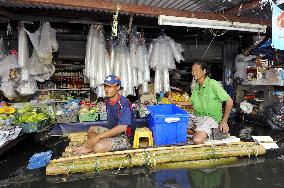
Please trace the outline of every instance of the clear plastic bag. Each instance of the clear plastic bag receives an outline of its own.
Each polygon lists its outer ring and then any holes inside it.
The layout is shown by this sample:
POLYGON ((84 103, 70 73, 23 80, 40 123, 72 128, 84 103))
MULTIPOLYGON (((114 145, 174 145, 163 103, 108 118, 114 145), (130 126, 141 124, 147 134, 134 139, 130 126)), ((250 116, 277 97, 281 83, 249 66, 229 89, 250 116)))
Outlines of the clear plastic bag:
POLYGON ((159 49, 161 48, 161 44, 159 40, 156 39, 152 42, 154 42, 153 47, 152 51, 151 49, 150 60, 150 67, 152 68, 156 68, 156 67, 158 64, 160 60, 159 60, 160 58, 159 57, 160 53, 159 55, 159 49))
POLYGON ((119 58, 119 53, 117 53, 115 57, 114 64, 114 73, 116 76, 120 76, 121 75, 120 72, 120 66, 121 68, 119 58))
POLYGON ((163 74, 161 70, 160 69, 156 69, 155 72, 155 82, 154 86, 155 90, 155 93, 159 93, 163 90, 162 85, 162 74, 163 74))
POLYGON ((131 39, 130 48, 130 61, 132 65, 134 68, 138 68, 138 65, 136 57, 137 45, 138 40, 137 39, 136 37, 132 37, 131 39))
POLYGON ((127 67, 127 65, 126 50, 124 46, 120 46, 123 48, 120 58, 121 62, 120 61, 121 65, 121 75, 120 75, 122 87, 124 88, 123 93, 124 97, 125 96, 127 95, 128 83, 127 67))
POLYGON ((52 61, 53 56, 52 55, 52 49, 51 32, 51 28, 49 23, 48 22, 44 22, 46 23, 43 23, 42 30, 40 37, 39 45, 38 50, 38 55, 41 61, 45 64, 50 64, 52 61))
POLYGON ((43 82, 50 79, 50 77, 54 74, 55 70, 55 66, 51 64, 49 65, 43 65, 42 73, 37 75, 33 75, 33 77, 36 81, 43 82))
POLYGON ((97 51, 98 59, 97 65, 98 63, 97 72, 97 79, 98 85, 99 85, 103 83, 106 76, 105 73, 105 47, 104 40, 101 35, 99 41, 98 53, 97 51))
POLYGON ((108 76, 112 74, 111 64, 110 59, 110 57, 106 49, 105 52, 105 75, 108 76))
POLYGON ((138 86, 138 72, 137 68, 133 68, 133 86, 136 87, 138 86))
POLYGON ((132 70, 133 70, 132 66, 130 62, 130 56, 128 55, 126 59, 127 67, 127 83, 128 87, 127 85, 128 93, 129 95, 133 95, 134 91, 133 90, 134 87, 133 82, 133 77, 132 70))
POLYGON ((2 82, 0 89, 3 92, 4 96, 10 100, 14 99, 14 97, 15 99, 17 95, 15 91, 16 83, 17 82, 13 80, 9 80, 5 82, 2 82))
POLYGON ((20 24, 18 40, 18 66, 21 68, 30 66, 29 65, 29 51, 27 38, 27 34, 24 28, 23 24, 20 24))
POLYGON ((2 81, 8 81, 9 77, 10 70, 16 68, 18 68, 16 55, 10 55, 0 61, 0 77, 2 77, 2 81))
POLYGON ((87 38, 86 50, 85 61, 85 75, 88 79, 90 75, 90 69, 91 55, 92 43, 92 39, 94 31, 94 27, 95 26, 91 25, 87 38))
POLYGON ((59 47, 59 45, 56 39, 56 30, 55 30, 51 28, 50 38, 51 42, 52 52, 57 52, 59 47))
POLYGON ((144 83, 144 72, 140 70, 138 70, 138 85, 140 85, 144 83))
POLYGON ((182 53, 184 50, 180 44, 178 44, 172 39, 168 37, 165 39, 168 41, 169 45, 171 48, 174 55, 175 59, 179 64, 181 62, 179 61, 183 61, 185 60, 183 56, 182 57, 182 53))
POLYGON ((4 41, 2 37, 1 36, 0 43, 0 61, 7 56, 6 50, 4 45, 4 41))
POLYGON ((24 96, 27 95, 31 95, 35 93, 38 89, 36 80, 32 78, 31 78, 27 81, 22 81, 19 86, 16 90, 17 91, 22 95, 24 96))
POLYGON ((104 87, 100 85, 100 86, 97 87, 97 97, 105 97, 104 87))
POLYGON ((169 92, 170 90, 170 86, 169 73, 168 69, 164 69, 163 72, 163 85, 164 83, 163 91, 165 92, 169 92))
POLYGON ((30 78, 30 72, 29 68, 22 68, 21 71, 20 75, 21 81, 28 81, 30 78))
POLYGON ((91 50, 90 67, 90 79, 95 79, 95 85, 97 85, 96 80, 97 76, 96 72, 97 74, 97 64, 98 58, 97 51, 99 47, 99 41, 98 34, 99 36, 98 31, 96 27, 94 30, 94 32, 91 44, 91 50))
POLYGON ((149 93, 149 90, 148 81, 145 81, 142 85, 142 93, 145 94, 149 93))

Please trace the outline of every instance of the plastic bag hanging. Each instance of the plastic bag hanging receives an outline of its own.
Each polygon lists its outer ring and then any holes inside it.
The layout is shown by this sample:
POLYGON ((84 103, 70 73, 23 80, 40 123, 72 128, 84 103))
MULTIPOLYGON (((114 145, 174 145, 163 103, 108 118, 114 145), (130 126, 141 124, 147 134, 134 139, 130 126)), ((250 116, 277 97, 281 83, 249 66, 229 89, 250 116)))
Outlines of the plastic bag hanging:
POLYGON ((163 72, 163 86, 164 84, 163 88, 164 90, 162 91, 166 92, 169 92, 170 90, 170 86, 169 73, 168 69, 164 69, 163 72))
POLYGON ((156 69, 155 72, 155 83, 154 85, 155 93, 161 93, 159 92, 163 91, 162 82, 162 71, 158 69, 156 69))
POLYGON ((38 89, 37 84, 35 79, 31 78, 27 81, 22 81, 18 88, 16 89, 20 94, 24 96, 27 95, 31 95, 35 93, 38 89))
POLYGON ((98 59, 97 60, 97 79, 98 85, 102 84, 103 83, 106 76, 105 73, 105 43, 103 34, 101 30, 99 30, 98 40, 99 40, 97 52, 98 59))
POLYGON ((53 56, 52 53, 52 49, 51 32, 51 27, 49 23, 48 22, 44 22, 42 27, 42 31, 40 37, 38 53, 38 55, 41 61, 45 64, 51 64, 53 56))
POLYGON ((90 72, 91 56, 92 43, 94 31, 94 25, 91 25, 87 38, 86 50, 85 61, 85 76, 88 78, 90 78, 90 72))
POLYGON ((105 75, 108 76, 112 74, 111 62, 110 57, 106 49, 105 51, 105 75))
POLYGON ((99 47, 98 30, 96 29, 94 29, 93 38, 92 37, 91 47, 91 51, 90 66, 90 70, 89 77, 90 79, 94 79, 93 82, 95 84, 95 88, 97 84, 96 81, 97 83, 96 77, 97 79, 97 63, 98 57, 97 50, 99 47))
POLYGON ((1 36, 0 43, 0 61, 7 56, 6 50, 4 45, 4 41, 2 37, 1 36))
POLYGON ((185 60, 183 56, 182 57, 182 52, 185 50, 180 46, 182 45, 178 44, 172 39, 168 37, 167 39, 170 47, 171 47, 171 48, 173 52, 174 57, 177 62, 180 63, 180 61, 184 61, 185 60))
POLYGON ((149 93, 149 90, 148 81, 145 81, 142 85, 142 93, 145 94, 149 93))
POLYGON ((4 96, 10 100, 14 99, 17 95, 15 91, 16 83, 16 81, 12 80, 7 80, 9 81, 2 82, 0 89, 3 92, 4 96))
POLYGON ((24 31, 24 26, 21 22, 19 25, 18 46, 18 65, 20 68, 27 67, 28 67, 29 63, 29 50, 28 45, 27 34, 25 30, 24 31))

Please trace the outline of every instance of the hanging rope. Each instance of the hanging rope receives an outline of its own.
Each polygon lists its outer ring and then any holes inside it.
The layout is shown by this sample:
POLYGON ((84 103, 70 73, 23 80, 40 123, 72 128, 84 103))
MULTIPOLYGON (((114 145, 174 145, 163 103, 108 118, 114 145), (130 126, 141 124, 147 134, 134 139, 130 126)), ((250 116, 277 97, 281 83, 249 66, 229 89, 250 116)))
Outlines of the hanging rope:
POLYGON ((210 43, 204 53, 201 59, 205 59, 204 58, 210 47, 216 36, 215 32, 213 36, 213 37, 210 43))
POLYGON ((120 2, 116 2, 116 10, 114 14, 113 15, 112 33, 112 36, 116 37, 117 36, 117 32, 118 20, 117 22, 119 11, 121 7, 119 3, 120 2))

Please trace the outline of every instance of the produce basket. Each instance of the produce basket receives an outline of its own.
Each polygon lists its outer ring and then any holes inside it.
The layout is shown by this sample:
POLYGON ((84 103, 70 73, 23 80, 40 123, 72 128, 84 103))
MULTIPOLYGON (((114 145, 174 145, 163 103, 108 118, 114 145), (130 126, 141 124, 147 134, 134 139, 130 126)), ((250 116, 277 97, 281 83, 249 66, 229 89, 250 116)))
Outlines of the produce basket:
POLYGON ((25 133, 40 132, 44 127, 48 125, 48 120, 45 120, 40 122, 34 123, 36 122, 19 123, 15 124, 20 127, 21 127, 23 132, 25 133))
POLYGON ((78 122, 78 113, 76 112, 72 112, 66 115, 65 114, 63 115, 57 115, 56 118, 57 123, 73 123, 78 122))
POLYGON ((88 122, 97 121, 99 117, 98 113, 83 113, 79 115, 79 121, 82 122, 88 122))

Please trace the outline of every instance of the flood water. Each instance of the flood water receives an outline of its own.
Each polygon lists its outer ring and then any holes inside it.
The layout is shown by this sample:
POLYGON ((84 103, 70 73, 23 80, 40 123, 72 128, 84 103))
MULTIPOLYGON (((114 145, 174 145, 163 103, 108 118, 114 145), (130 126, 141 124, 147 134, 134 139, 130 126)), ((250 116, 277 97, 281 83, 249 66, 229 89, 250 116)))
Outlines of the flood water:
POLYGON ((249 140, 251 135, 270 135, 279 145, 280 149, 268 151, 263 157, 242 158, 231 164, 222 165, 212 168, 191 169, 187 168, 179 169, 152 169, 145 167, 130 169, 106 171, 96 173, 63 175, 61 176, 45 176, 45 169, 29 170, 26 168, 29 158, 35 153, 49 150, 50 148, 54 153, 54 157, 58 157, 60 151, 66 144, 63 139, 51 138, 44 142, 35 142, 32 136, 0 156, 0 186, 17 187, 34 187, 39 188, 49 187, 53 188, 60 187, 66 187, 70 188, 74 187, 107 188, 133 187, 134 188, 162 187, 171 188, 175 187, 188 188, 236 188, 247 187, 251 188, 268 187, 284 187, 284 131, 278 131, 272 130, 264 125, 260 125, 252 123, 243 123, 240 120, 236 121, 231 121, 230 127, 232 135, 237 136, 244 140, 249 140))

